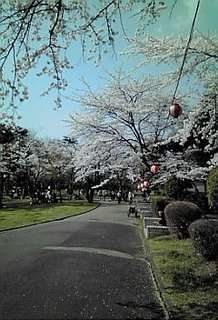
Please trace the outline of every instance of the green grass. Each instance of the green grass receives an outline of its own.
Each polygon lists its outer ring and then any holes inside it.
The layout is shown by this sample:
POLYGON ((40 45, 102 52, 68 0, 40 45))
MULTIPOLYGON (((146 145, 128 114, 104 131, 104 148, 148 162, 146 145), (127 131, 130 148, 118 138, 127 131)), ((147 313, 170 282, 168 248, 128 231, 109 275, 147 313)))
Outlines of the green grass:
POLYGON ((11 204, 11 203, 16 205, 23 204, 29 205, 30 201, 30 198, 20 199, 12 199, 8 197, 4 197, 2 203, 3 201, 3 205, 7 205, 6 206, 11 204))
POLYGON ((60 218, 77 215, 87 211, 95 207, 95 204, 91 204, 80 202, 64 202, 64 203, 48 205, 39 206, 32 208, 26 207, 28 208, 6 208, 0 209, 0 230, 4 230, 17 227, 25 226, 42 222, 51 221, 60 218))
POLYGON ((174 319, 194 320, 195 319, 204 320, 208 319, 213 320, 218 319, 217 313, 218 307, 218 282, 216 266, 214 262, 207 262, 194 251, 190 240, 177 240, 173 239, 169 236, 164 236, 144 241, 146 241, 146 245, 149 251, 155 273, 161 287, 163 296, 167 302, 174 319))

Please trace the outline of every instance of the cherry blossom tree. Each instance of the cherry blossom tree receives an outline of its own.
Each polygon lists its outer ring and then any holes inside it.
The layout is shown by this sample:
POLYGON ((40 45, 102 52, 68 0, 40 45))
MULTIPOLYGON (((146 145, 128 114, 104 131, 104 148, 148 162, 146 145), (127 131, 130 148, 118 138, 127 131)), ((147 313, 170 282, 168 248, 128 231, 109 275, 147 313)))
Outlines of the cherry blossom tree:
POLYGON ((37 190, 35 189, 40 189, 39 187, 41 183, 41 181, 47 172, 47 166, 48 162, 47 155, 47 151, 45 146, 44 141, 41 140, 36 138, 36 139, 32 140, 30 144, 30 152, 31 154, 25 160, 25 166, 29 172, 29 173, 31 184, 32 193, 33 193, 37 190))
POLYGON ((74 182, 74 167, 73 165, 75 148, 73 143, 66 142, 62 140, 55 139, 45 140, 34 137, 33 135, 22 128, 17 128, 17 133, 12 141, 5 143, 1 145, 0 171, 1 177, 0 181, 1 185, 1 198, 2 200, 3 182, 6 178, 3 179, 3 175, 7 177, 8 185, 10 184, 11 188, 19 188, 21 191, 22 197, 33 196, 37 191, 45 191, 49 185, 59 190, 61 195, 61 187, 63 186, 71 189, 74 182))
POLYGON ((22 142, 29 132, 25 129, 20 127, 14 127, 8 126, 1 124, 0 145, 0 208, 2 205, 2 201, 4 186, 6 179, 9 181, 10 175, 16 171, 19 166, 19 161, 23 154, 21 148, 21 140, 22 142))
POLYGON ((160 151, 164 152, 168 150, 174 152, 182 152, 186 151, 186 155, 187 159, 191 159, 195 158, 199 164, 205 164, 213 158, 218 151, 217 121, 216 104, 216 96, 212 96, 204 96, 193 111, 189 113, 188 118, 184 120, 182 128, 173 136, 163 142, 160 143, 159 146, 160 151))
POLYGON ((190 113, 188 118, 184 120, 183 127, 174 135, 165 140, 158 143, 159 155, 159 161, 161 169, 158 175, 154 176, 154 184, 164 183, 170 176, 175 176, 182 179, 188 179, 193 182, 200 181, 205 183, 209 170, 213 167, 218 165, 218 146, 217 123, 215 105, 216 101, 214 96, 205 96, 199 103, 194 111, 190 113))
POLYGON ((169 117, 169 111, 170 99, 166 91, 162 93, 157 91, 159 80, 150 76, 142 81, 138 81, 130 78, 126 78, 124 74, 119 73, 111 78, 107 86, 99 92, 94 92, 87 84, 85 94, 73 99, 81 104, 85 109, 78 114, 73 114, 70 121, 71 125, 72 136, 78 139, 79 143, 75 158, 76 180, 80 181, 89 180, 87 187, 89 189, 101 187, 109 181, 119 176, 125 171, 125 176, 134 182, 135 178, 145 174, 151 175, 150 168, 153 162, 159 161, 158 142, 163 140, 169 136, 181 125, 180 121, 169 117))
POLYGON ((47 155, 47 160, 46 175, 49 183, 52 188, 59 191, 60 200, 62 203, 62 199, 61 188, 66 187, 72 191, 74 179, 74 157, 75 149, 74 144, 64 142, 63 140, 53 139, 49 139, 45 144, 46 151, 47 155))
POLYGON ((48 75, 51 79, 50 83, 45 93, 56 88, 58 94, 55 102, 59 108, 61 104, 61 97, 60 92, 66 89, 67 82, 64 76, 64 71, 73 68, 76 58, 71 58, 75 48, 80 42, 82 51, 82 55, 84 59, 93 59, 97 64, 101 58, 103 52, 109 48, 114 50, 114 43, 118 32, 121 32, 124 38, 126 36, 122 16, 126 12, 134 12, 138 18, 149 18, 145 21, 154 20, 159 16, 161 11, 165 6, 165 1, 149 0, 148 1, 140 0, 136 2, 131 0, 126 1, 118 0, 100 0, 96 3, 95 1, 79 0, 8 0, 1 2, 0 7, 1 14, 0 23, 1 46, 0 51, 0 77, 1 83, 0 90, 1 106, 5 105, 5 101, 8 96, 13 107, 17 96, 21 102, 27 99, 29 95, 27 86, 25 84, 24 79, 32 69, 37 69, 37 76, 48 75))
POLYGON ((181 75, 183 82, 182 90, 186 91, 184 83, 190 92, 190 98, 189 102, 191 106, 189 115, 183 122, 182 128, 173 136, 158 142, 159 163, 161 167, 159 174, 153 177, 156 184, 166 181, 169 176, 174 175, 180 178, 188 178, 192 181, 200 180, 205 181, 210 166, 216 165, 217 161, 217 87, 218 71, 217 67, 218 57, 218 45, 216 35, 198 33, 196 32, 193 36, 188 48, 185 63, 181 74, 181 63, 186 49, 187 41, 186 37, 170 37, 156 38, 149 35, 142 37, 137 35, 133 38, 131 47, 126 53, 130 55, 141 55, 142 59, 138 66, 149 64, 153 64, 168 65, 168 70, 160 75, 162 79, 161 88, 169 88, 173 92, 174 86, 178 84, 178 77, 181 75), (196 90, 198 94, 197 99, 193 99, 196 97, 196 90), (186 85, 189 80, 189 86, 186 85))
POLYGON ((92 190, 98 188, 102 188, 113 180, 117 180, 117 189, 121 189, 123 177, 128 179, 133 182, 134 175, 139 174, 140 169, 143 170, 143 166, 140 157, 132 150, 127 146, 117 141, 113 141, 102 134, 101 136, 90 138, 89 141, 86 141, 78 147, 75 158, 75 173, 76 181, 83 182, 84 188, 86 191, 86 195, 88 199, 92 195, 92 190))
MULTIPOLYGON (((187 114, 178 122, 169 118, 166 106, 162 109, 154 105, 152 101, 168 101, 162 96, 153 96, 144 83, 129 80, 127 85, 116 79, 103 92, 95 93, 89 87, 86 95, 76 99, 86 107, 84 113, 72 117, 72 135, 80 138, 81 143, 75 159, 76 175, 78 180, 91 176, 107 173, 106 178, 100 181, 101 186, 114 176, 117 171, 127 168, 128 175, 134 177, 142 174, 155 184, 163 182, 173 175, 182 179, 187 178, 191 181, 205 181, 209 168, 217 164, 218 145, 216 111, 216 101, 214 96, 205 96, 196 106, 195 110, 187 114), (156 160, 160 167, 160 172, 154 176, 150 172, 150 164, 156 160)), ((97 183, 93 183, 91 187, 97 183)))
MULTIPOLYGON (((130 48, 124 53, 132 57, 136 55, 142 57, 137 67, 141 67, 146 64, 156 64, 168 66, 168 71, 161 73, 163 87, 166 86, 172 86, 177 82, 182 61, 187 43, 187 36, 182 35, 176 36, 167 36, 159 38, 153 36, 149 34, 145 34, 144 36, 136 34, 131 40, 130 48)), ((182 77, 186 80, 191 80, 191 85, 199 88, 200 83, 205 86, 207 93, 211 93, 213 94, 217 92, 218 74, 218 42, 216 34, 207 34, 196 32, 192 35, 192 40, 188 48, 186 59, 182 73, 182 77)))
POLYGON ((19 175, 23 177, 24 183, 28 186, 28 190, 27 194, 33 195, 36 191, 45 191, 49 186, 53 189, 58 189, 60 193, 60 199, 62 199, 61 194, 61 189, 62 185, 67 186, 72 180, 72 166, 73 160, 72 147, 61 140, 54 139, 46 140, 41 139, 30 136, 26 140, 25 147, 23 147, 21 160, 19 160, 20 166, 19 175))

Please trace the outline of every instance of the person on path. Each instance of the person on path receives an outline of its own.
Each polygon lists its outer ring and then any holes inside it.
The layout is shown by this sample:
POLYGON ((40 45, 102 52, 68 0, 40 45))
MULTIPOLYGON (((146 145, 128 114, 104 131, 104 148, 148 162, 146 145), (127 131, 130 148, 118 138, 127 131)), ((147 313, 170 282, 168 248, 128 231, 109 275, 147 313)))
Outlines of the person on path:
POLYGON ((121 192, 119 191, 117 192, 117 196, 118 204, 122 203, 121 202, 121 192))
POLYGON ((134 193, 130 190, 128 193, 128 201, 130 205, 133 203, 134 195, 134 193))
POLYGON ((48 189, 45 195, 45 199, 47 203, 50 203, 51 201, 51 193, 49 189, 48 189))
POLYGON ((102 191, 103 199, 105 201, 106 201, 107 191, 105 190, 102 191))
POLYGON ((134 193, 130 190, 128 194, 129 208, 128 213, 128 217, 132 214, 136 215, 135 216, 136 219, 138 216, 137 201, 135 198, 134 193))

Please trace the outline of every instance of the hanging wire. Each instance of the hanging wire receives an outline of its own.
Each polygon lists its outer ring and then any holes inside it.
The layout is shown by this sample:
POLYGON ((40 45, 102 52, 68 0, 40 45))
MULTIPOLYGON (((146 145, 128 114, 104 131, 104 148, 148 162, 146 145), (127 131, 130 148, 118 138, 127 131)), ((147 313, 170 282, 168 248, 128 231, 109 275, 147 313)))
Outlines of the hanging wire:
POLYGON ((182 75, 182 74, 184 67, 188 52, 189 48, 192 38, 194 30, 194 28, 198 12, 200 4, 200 0, 198 0, 198 1, 195 12, 192 23, 190 32, 188 41, 185 49, 182 63, 180 68, 179 75, 176 85, 175 90, 173 95, 173 99, 172 101, 174 102, 179 85, 182 75))
MULTIPOLYGON (((177 93, 180 82, 182 75, 184 67, 188 52, 189 48, 192 38, 194 30, 194 28, 196 20, 200 5, 200 1, 202 0, 198 0, 198 2, 195 11, 191 27, 189 36, 184 53, 182 63, 179 71, 179 75, 177 80, 175 89, 173 95, 172 103, 174 103, 176 99, 176 93, 177 93)), ((168 116, 167 114, 166 122, 164 128, 166 128, 167 127, 170 116, 170 112, 168 110, 168 116)), ((161 141, 163 137, 165 129, 163 129, 163 133, 160 139, 161 141)))

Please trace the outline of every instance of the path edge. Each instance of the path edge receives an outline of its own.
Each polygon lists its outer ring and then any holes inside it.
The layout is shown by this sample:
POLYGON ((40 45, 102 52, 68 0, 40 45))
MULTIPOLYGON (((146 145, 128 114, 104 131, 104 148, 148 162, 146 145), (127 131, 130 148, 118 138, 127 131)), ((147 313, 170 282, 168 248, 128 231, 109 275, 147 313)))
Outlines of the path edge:
POLYGON ((52 220, 44 221, 36 223, 34 223, 22 226, 15 227, 9 228, 4 229, 0 230, 0 233, 9 231, 21 229, 33 226, 35 226, 43 224, 55 222, 59 221, 78 216, 88 213, 96 209, 100 206, 101 206, 101 203, 97 203, 97 205, 93 208, 87 210, 79 213, 78 214, 70 215, 58 218, 52 220))
POLYGON ((163 295, 163 286, 161 283, 161 281, 157 275, 157 272, 155 272, 156 268, 151 255, 150 248, 145 246, 144 226, 144 220, 142 214, 141 217, 141 230, 140 235, 142 240, 143 246, 144 256, 150 260, 145 260, 146 265, 149 267, 151 278, 153 282, 156 294, 162 308, 165 316, 165 320, 169 320, 172 319, 171 315, 170 306, 170 302, 166 300, 164 296, 163 295))

